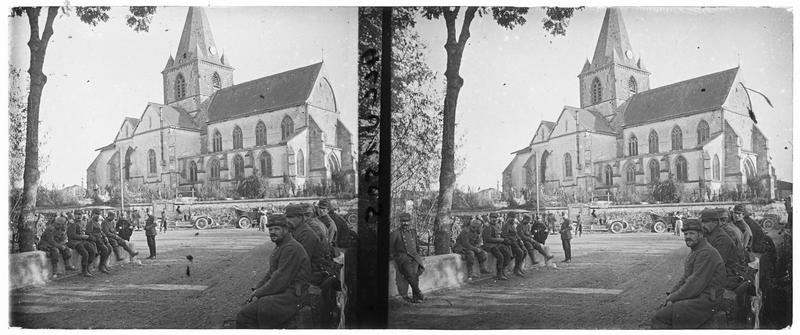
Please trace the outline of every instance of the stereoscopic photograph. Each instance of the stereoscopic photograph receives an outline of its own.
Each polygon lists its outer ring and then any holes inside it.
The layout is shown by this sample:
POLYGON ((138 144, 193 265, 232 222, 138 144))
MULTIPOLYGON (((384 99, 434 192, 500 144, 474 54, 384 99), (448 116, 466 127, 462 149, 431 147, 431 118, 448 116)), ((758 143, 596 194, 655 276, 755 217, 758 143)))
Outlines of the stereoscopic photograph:
POLYGON ((576 8, 456 7, 392 8, 391 29, 391 213, 388 328, 422 329, 785 329, 792 321, 792 228, 793 14, 790 8, 701 7, 580 7, 576 8))
POLYGON ((332 7, 14 7, 9 9, 9 256, 10 328, 86 329, 341 328, 351 326, 355 269, 357 162, 357 8, 332 7))

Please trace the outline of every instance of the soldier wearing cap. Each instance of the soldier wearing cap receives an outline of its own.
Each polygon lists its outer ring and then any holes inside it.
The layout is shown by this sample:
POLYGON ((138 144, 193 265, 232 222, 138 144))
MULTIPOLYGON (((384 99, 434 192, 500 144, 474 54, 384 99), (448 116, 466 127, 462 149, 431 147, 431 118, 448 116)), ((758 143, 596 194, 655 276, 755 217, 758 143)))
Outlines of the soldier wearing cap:
POLYGON ((94 243, 97 251, 100 256, 100 260, 97 269, 104 273, 110 273, 107 262, 112 250, 111 246, 106 235, 103 233, 101 221, 101 217, 98 210, 94 211, 90 221, 87 225, 86 232, 90 237, 90 241, 94 243))
POLYGON ((323 223, 319 220, 316 217, 314 205, 309 203, 304 203, 299 205, 300 206, 300 210, 305 219, 305 220, 309 227, 313 230, 320 242, 322 242, 322 252, 325 257, 330 257, 330 250, 329 243, 327 243, 328 237, 328 233, 327 229, 323 223))
POLYGON ((77 269, 70 264, 71 255, 71 251, 67 245, 67 218, 59 216, 49 225, 45 229, 41 236, 38 246, 38 249, 47 253, 51 261, 53 277, 58 277, 58 260, 60 255, 63 260, 65 266, 65 270, 70 271, 74 271, 77 269))
POLYGON ((153 214, 150 213, 149 208, 146 215, 145 226, 144 225, 146 239, 149 251, 149 255, 146 259, 155 259, 157 256, 156 240, 155 237, 157 236, 158 230, 153 214))
POLYGON ((562 216, 563 220, 561 225, 559 231, 561 235, 562 246, 565 254, 565 258, 562 262, 571 263, 571 240, 573 236, 572 231, 571 223, 568 217, 562 212, 562 216))
POLYGON ((746 222, 744 218, 746 210, 743 204, 738 204, 734 206, 732 213, 733 224, 742 234, 742 245, 746 251, 752 250, 753 234, 752 230, 746 222))
POLYGON ((704 229, 705 236, 708 241, 719 253, 724 261, 726 272, 726 277, 723 283, 723 287, 727 289, 733 289, 739 286, 744 280, 744 278, 747 274, 746 265, 743 264, 741 256, 730 236, 724 231, 720 223, 727 215, 726 210, 721 208, 715 209, 705 208, 701 213, 700 221, 704 229))
POLYGON ((81 275, 88 277, 93 277, 90 267, 94 260, 97 252, 93 242, 89 240, 90 236, 85 231, 85 227, 86 223, 83 214, 80 212, 76 212, 77 217, 76 220, 69 222, 67 226, 67 237, 68 239, 67 246, 77 251, 81 258, 81 275))
POLYGON ((338 231, 338 228, 335 223, 333 219, 329 216, 329 212, 331 208, 330 200, 326 199, 321 199, 317 205, 317 213, 318 211, 317 219, 322 222, 327 230, 327 242, 335 253, 334 247, 338 231))
POLYGON ((311 267, 310 284, 318 286, 330 275, 332 267, 331 261, 324 253, 324 241, 319 238, 319 234, 316 234, 309 225, 309 221, 310 207, 296 204, 289 204, 285 210, 285 217, 287 218, 290 229, 294 239, 303 246, 310 260, 311 267))
POLYGON ((518 222, 516 218, 517 214, 512 212, 513 213, 508 213, 508 217, 503 226, 501 233, 505 244, 511 249, 514 259, 514 266, 513 273, 518 276, 524 277, 524 271, 522 268, 526 254, 521 241, 518 235, 516 227, 518 222))
POLYGON ((481 247, 482 240, 480 235, 482 223, 479 219, 473 219, 467 229, 463 229, 458 236, 454 245, 453 252, 463 255, 466 261, 467 269, 467 276, 468 280, 472 280, 472 272, 475 261, 477 258, 479 265, 481 274, 487 274, 491 272, 485 267, 485 263, 488 258, 488 254, 481 247))
POLYGON ((684 263, 684 274, 676 285, 668 292, 663 304, 653 317, 651 323, 653 329, 679 329, 698 328, 713 316, 713 308, 722 296, 722 290, 725 273, 724 261, 717 250, 710 245, 704 237, 705 233, 701 224, 698 219, 686 219, 683 229, 686 244, 691 250, 684 263))
POLYGON ((121 257, 119 250, 120 246, 128 253, 131 258, 139 254, 137 252, 133 251, 124 239, 117 233, 115 220, 116 216, 112 211, 101 224, 101 228, 103 233, 106 237, 112 250, 115 255, 117 261, 121 261, 125 259, 121 257))
POLYGON ((301 302, 308 289, 309 275, 311 267, 309 258, 303 246, 297 241, 292 236, 287 218, 283 215, 271 215, 268 220, 268 227, 270 239, 276 246, 270 256, 267 273, 253 289, 244 306, 238 313, 236 319, 236 328, 255 328, 266 329, 279 328, 292 318, 298 311, 297 307, 301 302))
POLYGON ((483 241, 483 249, 492 254, 496 259, 496 279, 501 280, 507 280, 509 279, 504 270, 511 264, 512 256, 512 252, 509 246, 505 245, 497 213, 491 213, 489 216, 489 225, 486 225, 483 229, 482 235, 483 241))
POLYGON ((400 224, 400 228, 391 233, 389 239, 389 245, 390 259, 394 260, 396 267, 396 282, 399 294, 407 301, 414 303, 424 300, 424 297, 419 287, 419 276, 423 273, 424 269, 421 257, 418 252, 417 235, 415 231, 410 228, 411 215, 408 213, 403 213, 399 216, 400 224), (407 296, 409 284, 411 287, 413 296, 411 299, 407 296))
POLYGON ((517 234, 522 242, 525 251, 527 251, 532 263, 535 263, 534 251, 537 251, 545 257, 545 263, 554 257, 554 256, 548 253, 539 242, 535 240, 531 230, 531 219, 530 214, 525 214, 521 223, 517 225, 517 234))
POLYGON ((543 245, 545 244, 546 240, 550 233, 549 228, 544 222, 542 217, 541 217, 537 213, 534 218, 533 224, 531 228, 531 233, 534 240, 543 245))

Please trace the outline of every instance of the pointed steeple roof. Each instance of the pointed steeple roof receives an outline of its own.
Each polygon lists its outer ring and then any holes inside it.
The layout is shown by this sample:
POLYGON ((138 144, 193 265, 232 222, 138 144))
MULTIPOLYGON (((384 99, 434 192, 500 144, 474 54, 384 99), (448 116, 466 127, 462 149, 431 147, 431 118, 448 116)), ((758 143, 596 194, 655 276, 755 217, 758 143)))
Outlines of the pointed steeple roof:
POLYGON ((204 9, 200 7, 190 7, 188 11, 178 48, 176 56, 176 63, 181 63, 197 59, 211 61, 216 63, 220 63, 219 52, 216 47, 210 25, 204 9))
POLYGON ((636 64, 626 28, 619 8, 608 8, 606 11, 591 64, 596 68, 614 62, 636 67, 636 64))

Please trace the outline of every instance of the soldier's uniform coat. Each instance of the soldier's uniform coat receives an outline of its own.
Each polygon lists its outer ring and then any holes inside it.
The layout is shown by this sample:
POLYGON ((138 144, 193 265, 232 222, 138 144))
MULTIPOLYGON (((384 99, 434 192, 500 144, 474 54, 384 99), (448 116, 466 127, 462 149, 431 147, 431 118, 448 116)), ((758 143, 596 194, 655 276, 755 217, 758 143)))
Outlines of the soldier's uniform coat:
POLYGON ((671 289, 668 298, 671 304, 658 310, 652 320, 653 329, 664 328, 684 329, 697 328, 712 317, 712 310, 722 295, 722 285, 725 278, 725 268, 723 260, 719 253, 702 237, 697 245, 693 247, 684 264, 684 274, 677 284, 671 289))
POLYGON ((398 290, 401 296, 406 296, 409 284, 412 290, 415 295, 421 293, 418 283, 419 276, 424 270, 421 257, 418 253, 418 249, 415 231, 410 229, 406 230, 397 229, 390 234, 389 241, 389 248, 390 256, 395 262, 397 273, 395 277, 398 290))
POLYGON ((461 231, 456 240, 453 250, 453 252, 464 255, 470 273, 476 258, 481 263, 485 262, 487 258, 487 253, 480 248, 482 242, 480 234, 473 233, 470 228, 461 231))

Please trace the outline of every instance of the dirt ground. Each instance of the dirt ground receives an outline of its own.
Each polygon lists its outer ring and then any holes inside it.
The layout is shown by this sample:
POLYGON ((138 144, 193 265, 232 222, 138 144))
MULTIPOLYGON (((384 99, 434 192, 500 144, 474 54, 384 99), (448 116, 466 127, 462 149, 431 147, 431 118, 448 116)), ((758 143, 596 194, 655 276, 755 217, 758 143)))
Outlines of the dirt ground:
MULTIPOLYGON (((525 278, 514 277, 508 282, 485 278, 462 287, 428 294, 422 304, 410 304, 398 299, 391 299, 389 306, 389 328, 474 329, 510 329, 527 328, 550 329, 645 329, 649 327, 649 321, 668 290, 682 275, 683 267, 682 263, 689 250, 682 239, 669 233, 651 233, 607 234, 586 234, 573 240, 573 263, 556 263, 557 268, 537 267, 529 269, 525 278)), ((559 261, 564 259, 558 235, 551 235, 547 242, 559 261)))
POLYGON ((111 274, 96 273, 94 278, 74 276, 57 279, 46 286, 14 290, 10 295, 11 310, 11 327, 36 328, 98 329, 111 328, 177 329, 196 328, 222 328, 225 321, 234 319, 251 289, 266 271, 269 254, 275 245, 268 240, 268 235, 254 230, 217 229, 200 231, 187 229, 172 231, 157 236, 158 254, 156 261, 144 259, 148 254, 143 231, 135 231, 133 239, 140 254, 141 265, 129 263, 114 267, 111 274), (187 260, 185 255, 193 255, 193 263, 187 260))

